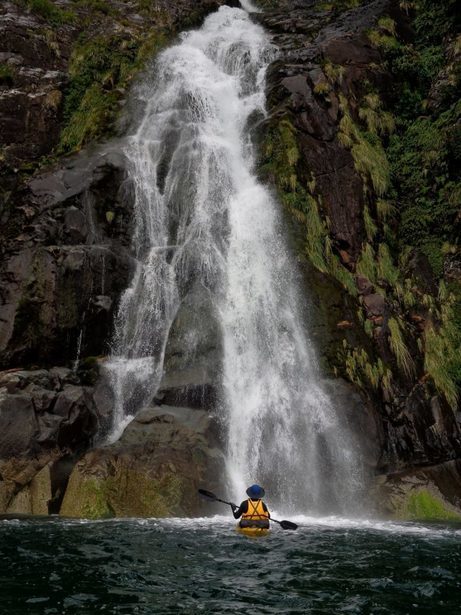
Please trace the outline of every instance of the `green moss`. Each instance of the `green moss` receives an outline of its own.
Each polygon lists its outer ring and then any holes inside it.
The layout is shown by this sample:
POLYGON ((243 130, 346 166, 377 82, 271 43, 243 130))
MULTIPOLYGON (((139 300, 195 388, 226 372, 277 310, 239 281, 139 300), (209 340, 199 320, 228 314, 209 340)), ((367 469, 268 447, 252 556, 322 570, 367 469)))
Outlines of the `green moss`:
POLYGON ((0 64, 0 86, 5 85, 9 86, 13 85, 15 76, 15 72, 12 67, 2 62, 0 64))
POLYGON ((405 519, 423 521, 461 521, 461 515, 453 511, 446 505, 444 501, 426 489, 419 489, 410 491, 407 499, 398 516, 405 519))
POLYGON ((49 23, 56 26, 62 25, 68 23, 72 23, 75 19, 75 14, 71 11, 62 9, 49 0, 26 0, 26 4, 30 10, 44 19, 49 23))
POLYGON ((79 6, 87 8, 93 11, 96 11, 108 15, 115 14, 115 10, 113 6, 106 0, 74 0, 74 3, 79 6))
POLYGON ((89 476, 83 473, 83 468, 77 466, 71 476, 60 513, 64 516, 81 517, 93 519, 130 516, 145 517, 166 517, 183 513, 181 504, 185 481, 175 471, 165 472, 159 476, 151 476, 148 469, 121 456, 105 460, 101 476, 89 476))
POLYGON ((79 516, 90 519, 95 519, 110 518, 114 516, 114 512, 107 501, 105 485, 96 479, 88 479, 81 483, 81 489, 79 496, 81 499, 81 514, 79 516))

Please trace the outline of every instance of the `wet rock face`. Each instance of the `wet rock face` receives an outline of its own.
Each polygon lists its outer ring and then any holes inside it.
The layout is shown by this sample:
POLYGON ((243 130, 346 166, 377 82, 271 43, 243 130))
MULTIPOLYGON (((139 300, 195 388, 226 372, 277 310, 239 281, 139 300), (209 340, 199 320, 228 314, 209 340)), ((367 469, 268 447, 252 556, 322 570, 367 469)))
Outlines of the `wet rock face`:
POLYGON ((380 480, 376 495, 377 510, 398 519, 425 521, 439 521, 446 520, 459 522, 461 518, 461 463, 458 459, 424 468, 419 468, 412 472, 405 472, 389 476, 380 480))
POLYGON ((34 365, 67 364, 81 356, 101 355, 105 353, 110 335, 114 310, 119 296, 126 286, 131 272, 131 258, 128 251, 132 221, 129 188, 124 181, 123 157, 113 151, 100 151, 89 155, 81 154, 53 172, 34 178, 16 198, 15 209, 4 213, 6 240, 2 246, 0 325, 0 366, 5 367, 34 365))
POLYGON ((28 13, 16 3, 5 0, 0 7, 0 62, 9 67, 11 75, 10 81, 0 85, 0 140, 5 152, 12 164, 20 164, 25 160, 31 160, 49 152, 58 139, 60 128, 62 93, 67 80, 66 69, 72 38, 72 29, 62 28, 59 38, 49 29, 40 17, 32 13, 28 13))
POLYGON ((297 140, 305 171, 304 183, 315 181, 316 192, 322 196, 323 206, 331 224, 330 233, 337 251, 352 262, 358 257, 365 234, 363 224, 364 195, 362 179, 354 167, 353 155, 337 140, 340 118, 340 101, 334 92, 330 91, 325 67, 328 63, 337 70, 345 96, 353 102, 365 80, 375 83, 379 77, 372 66, 380 59, 378 52, 371 47, 364 34, 365 29, 373 27, 390 2, 378 0, 364 7, 349 11, 337 17, 316 8, 316 2, 285 2, 286 9, 292 9, 288 15, 278 9, 257 16, 273 34, 273 40, 280 50, 279 60, 269 70, 268 89, 269 110, 273 118, 288 113, 297 132, 297 140))
MULTIPOLYGON (((307 274, 308 294, 313 296, 314 334, 331 365, 336 365, 332 350, 327 345, 334 346, 334 329, 340 332, 335 353, 341 352, 343 339, 353 349, 364 349, 388 365, 395 361, 389 342, 389 323, 394 308, 366 277, 357 273, 356 266, 362 250, 368 239, 364 221, 364 210, 371 207, 370 189, 357 169, 351 151, 341 143, 341 123, 346 105, 351 117, 358 118, 359 103, 364 92, 364 84, 381 95, 384 101, 392 85, 390 76, 381 66, 381 56, 367 38, 366 32, 374 28, 383 14, 398 18, 396 4, 386 0, 363 1, 357 8, 342 11, 332 3, 330 10, 312 0, 282 0, 278 2, 260 0, 259 4, 267 10, 255 17, 271 32, 280 56, 269 69, 267 86, 268 110, 267 130, 276 135, 284 119, 294 130, 288 134, 286 148, 297 148, 299 157, 295 170, 279 166, 278 171, 295 177, 306 193, 315 198, 327 224, 331 250, 343 267, 353 274, 354 295, 341 294, 336 283, 321 273, 307 274), (364 335, 362 325, 356 321, 358 309, 371 327, 371 336, 364 335), (318 311, 320 324, 314 323, 318 311), (337 315, 334 323, 330 314, 337 315)), ((379 454, 369 456, 376 472, 382 474, 411 471, 418 467, 453 462, 461 457, 461 424, 453 412, 422 379, 401 374, 392 389, 381 396, 371 389, 366 405, 370 423, 377 425, 372 436, 357 423, 356 428, 363 435, 365 447, 379 454)), ((409 341, 410 351, 418 357, 415 339, 409 341)), ((300 232, 308 233, 309 220, 300 232)), ((415 322, 415 326, 424 327, 424 322, 415 322)), ((433 480, 436 485, 439 475, 435 474, 433 480)))

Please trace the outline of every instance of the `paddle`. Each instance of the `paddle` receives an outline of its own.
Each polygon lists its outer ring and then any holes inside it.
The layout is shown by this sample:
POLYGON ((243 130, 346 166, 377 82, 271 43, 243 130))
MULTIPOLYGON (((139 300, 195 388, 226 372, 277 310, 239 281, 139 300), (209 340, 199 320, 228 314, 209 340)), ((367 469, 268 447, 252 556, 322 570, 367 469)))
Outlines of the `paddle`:
MULTIPOLYGON (((209 491, 202 489, 198 489, 199 494, 206 499, 223 503, 231 506, 232 508, 235 507, 235 504, 218 498, 215 494, 209 491)), ((298 527, 298 525, 292 522, 285 520, 280 521, 275 519, 271 517, 270 520, 277 523, 285 530, 296 530, 298 527)))

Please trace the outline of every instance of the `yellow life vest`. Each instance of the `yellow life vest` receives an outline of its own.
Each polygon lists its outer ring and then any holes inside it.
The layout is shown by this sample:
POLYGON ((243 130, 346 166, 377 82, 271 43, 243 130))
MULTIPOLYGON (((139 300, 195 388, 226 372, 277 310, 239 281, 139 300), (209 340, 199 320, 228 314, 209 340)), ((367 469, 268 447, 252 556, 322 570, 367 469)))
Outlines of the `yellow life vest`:
POLYGON ((242 514, 242 520, 251 521, 258 521, 269 520, 269 514, 265 511, 263 507, 263 503, 261 499, 255 500, 248 499, 248 508, 247 512, 242 514))

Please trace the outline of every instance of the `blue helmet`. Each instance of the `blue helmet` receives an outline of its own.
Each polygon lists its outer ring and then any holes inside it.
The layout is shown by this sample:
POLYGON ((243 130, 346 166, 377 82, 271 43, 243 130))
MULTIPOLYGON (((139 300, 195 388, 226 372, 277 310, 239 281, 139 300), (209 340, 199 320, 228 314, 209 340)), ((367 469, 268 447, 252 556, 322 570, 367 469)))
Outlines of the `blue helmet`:
POLYGON ((258 499, 263 498, 265 494, 265 490, 260 486, 256 484, 252 484, 246 491, 247 496, 248 495, 250 499, 258 499))

